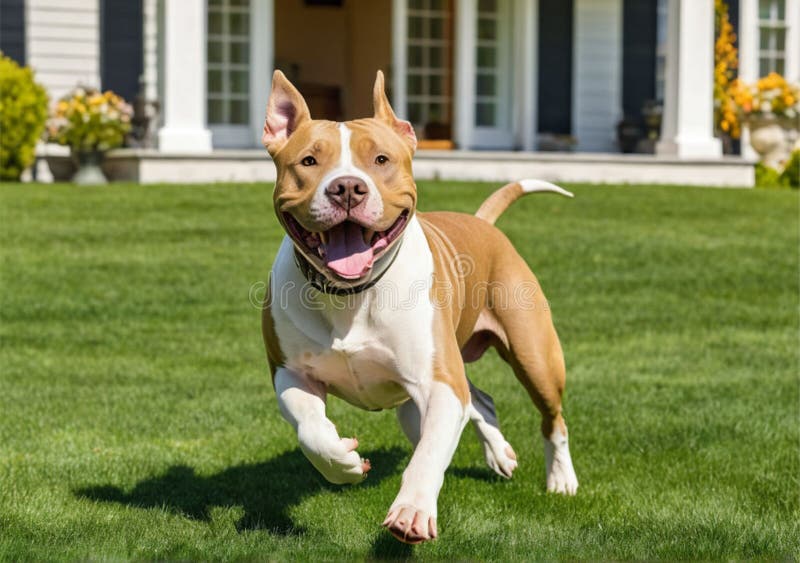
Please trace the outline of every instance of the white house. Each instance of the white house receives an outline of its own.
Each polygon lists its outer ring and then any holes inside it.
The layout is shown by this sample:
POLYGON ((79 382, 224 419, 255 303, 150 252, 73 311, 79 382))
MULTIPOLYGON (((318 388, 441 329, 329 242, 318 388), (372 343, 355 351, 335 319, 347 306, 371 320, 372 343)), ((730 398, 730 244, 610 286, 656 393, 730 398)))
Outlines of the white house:
MULTIPOLYGON (((387 71, 395 112, 413 122, 424 147, 466 150, 533 151, 572 144, 571 162, 617 162, 609 153, 618 153, 617 127, 623 116, 639 123, 647 101, 663 100, 663 119, 656 151, 663 158, 625 157, 632 164, 653 163, 654 177, 661 178, 657 166, 681 160, 742 166, 723 157, 719 140, 712 135, 714 0, 0 0, 0 49, 33 68, 54 99, 79 83, 114 89, 129 99, 138 94, 161 105, 154 151, 139 152, 135 158, 197 158, 206 154, 219 165, 228 156, 248 160, 245 149, 258 148, 272 69, 281 68, 307 97, 313 116, 339 120, 370 115, 371 85, 377 68, 387 71)), ((774 69, 795 81, 800 79, 800 0, 727 0, 739 39, 740 75, 750 81, 774 69)), ((526 152, 513 156, 503 151, 510 162, 555 162, 559 155, 526 152)), ((463 170, 472 159, 457 151, 448 156, 463 170)), ((468 153, 481 161, 490 153, 468 153)))

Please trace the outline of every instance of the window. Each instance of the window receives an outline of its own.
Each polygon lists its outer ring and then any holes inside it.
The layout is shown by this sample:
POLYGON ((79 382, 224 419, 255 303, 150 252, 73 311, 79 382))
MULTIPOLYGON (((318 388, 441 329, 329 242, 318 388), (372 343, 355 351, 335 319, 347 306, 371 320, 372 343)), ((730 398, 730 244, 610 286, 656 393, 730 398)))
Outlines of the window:
POLYGON ((515 37, 512 22, 512 8, 513 0, 478 0, 475 4, 475 55, 473 136, 472 143, 473 148, 494 149, 508 149, 514 146, 515 134, 521 130, 519 124, 515 124, 512 119, 514 80, 512 45, 520 38, 515 37))
POLYGON ((409 0, 408 13, 407 112, 409 121, 418 127, 421 138, 436 139, 446 139, 450 137, 451 115, 452 47, 452 0, 409 0))
POLYGON ((247 125, 249 121, 249 81, 250 29, 249 0, 209 0, 208 5, 207 54, 207 115, 209 125, 247 125))
POLYGON ((478 33, 475 57, 476 68, 475 83, 475 125, 482 127, 493 127, 497 125, 497 111, 500 104, 500 82, 503 77, 498 75, 505 69, 501 68, 502 47, 499 43, 506 38, 501 37, 501 23, 498 19, 500 15, 496 0, 479 0, 478 5, 478 33))
POLYGON ((759 76, 765 76, 772 72, 783 74, 785 70, 786 42, 786 24, 785 20, 786 8, 786 0, 759 0, 759 76))

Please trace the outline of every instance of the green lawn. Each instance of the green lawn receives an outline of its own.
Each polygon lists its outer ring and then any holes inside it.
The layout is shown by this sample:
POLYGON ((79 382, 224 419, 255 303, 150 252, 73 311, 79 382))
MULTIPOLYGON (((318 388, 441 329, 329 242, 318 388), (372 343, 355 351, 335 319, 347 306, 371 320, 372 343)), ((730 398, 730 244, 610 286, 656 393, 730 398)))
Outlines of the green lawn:
MULTIPOLYGON (((573 456, 581 486, 575 498, 546 494, 537 415, 508 368, 492 353, 469 369, 473 379, 495 397, 505 434, 520 457, 520 466, 511 482, 494 477, 486 467, 475 434, 467 429, 446 478, 439 509, 440 540, 415 548, 396 543, 380 526, 411 452, 391 412, 366 413, 333 399, 328 410, 343 435, 357 435, 374 468, 363 485, 342 488, 324 483, 299 451, 291 427, 280 418, 264 360, 259 313, 249 295, 259 293, 282 235, 272 212, 270 185, 103 187, 5 185, 0 186, 0 338, 0 559, 350 559, 401 557, 479 559, 604 558, 800 558, 800 399, 798 373, 798 192, 782 191, 574 186, 575 200, 540 194, 518 202, 499 222, 538 275, 551 303, 568 364, 566 406, 573 456)), ((421 182, 421 208, 473 211, 495 185, 421 182)))

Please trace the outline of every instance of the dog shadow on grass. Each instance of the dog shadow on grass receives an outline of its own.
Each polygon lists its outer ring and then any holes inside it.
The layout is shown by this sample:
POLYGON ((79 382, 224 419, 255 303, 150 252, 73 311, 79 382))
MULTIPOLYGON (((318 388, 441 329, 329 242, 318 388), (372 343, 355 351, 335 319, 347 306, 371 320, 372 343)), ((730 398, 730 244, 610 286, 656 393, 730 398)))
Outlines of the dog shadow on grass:
MULTIPOLYGON (((210 521, 212 507, 243 507, 244 515, 237 523, 237 530, 241 532, 260 529, 283 535, 301 535, 306 531, 294 523, 289 513, 291 508, 297 505, 305 498, 323 490, 337 490, 341 487, 327 483, 310 465, 298 448, 260 463, 236 465, 209 476, 198 475, 193 467, 185 465, 173 465, 163 474, 142 480, 130 491, 111 485, 90 486, 74 491, 77 496, 103 502, 114 502, 140 508, 164 508, 194 520, 210 521)), ((372 487, 397 470, 397 465, 408 454, 399 447, 362 452, 363 457, 382 460, 370 472, 368 478, 358 487, 372 487)))

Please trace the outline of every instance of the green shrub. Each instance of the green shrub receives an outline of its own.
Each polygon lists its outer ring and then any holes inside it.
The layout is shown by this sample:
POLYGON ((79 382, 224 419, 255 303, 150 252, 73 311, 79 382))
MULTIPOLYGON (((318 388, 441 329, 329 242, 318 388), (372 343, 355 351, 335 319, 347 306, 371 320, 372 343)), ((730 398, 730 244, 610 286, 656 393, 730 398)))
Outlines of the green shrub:
POLYGON ((0 179, 5 180, 17 181, 25 169, 33 163, 35 156, 35 146, 41 135, 47 118, 48 97, 45 89, 34 81, 33 73, 29 67, 20 67, 17 63, 0 52, 0 179))
POLYGON ((796 150, 792 152, 783 172, 767 166, 760 162, 755 165, 755 181, 756 187, 763 188, 796 188, 800 187, 800 150, 796 150))
POLYGON ((780 176, 780 179, 782 183, 796 189, 800 187, 800 149, 793 151, 783 172, 780 176))
POLYGON ((759 162, 755 166, 755 181, 756 187, 763 188, 771 188, 782 187, 781 174, 778 170, 774 169, 759 162))

